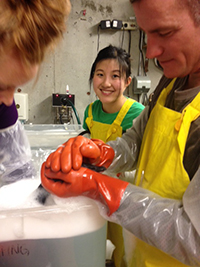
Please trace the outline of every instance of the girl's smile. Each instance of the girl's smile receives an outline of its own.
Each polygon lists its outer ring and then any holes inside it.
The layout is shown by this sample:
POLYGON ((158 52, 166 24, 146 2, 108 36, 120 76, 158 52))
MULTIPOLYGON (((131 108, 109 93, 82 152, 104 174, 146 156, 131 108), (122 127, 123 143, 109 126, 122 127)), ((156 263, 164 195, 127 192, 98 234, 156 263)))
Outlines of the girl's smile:
POLYGON ((93 85, 94 91, 99 99, 102 103, 103 109, 104 111, 109 113, 118 112, 124 103, 126 99, 124 95, 123 94, 126 88, 130 83, 131 79, 131 77, 130 76, 127 80, 125 74, 121 72, 119 65, 118 60, 114 59, 106 59, 98 62, 94 73, 93 81, 93 85))

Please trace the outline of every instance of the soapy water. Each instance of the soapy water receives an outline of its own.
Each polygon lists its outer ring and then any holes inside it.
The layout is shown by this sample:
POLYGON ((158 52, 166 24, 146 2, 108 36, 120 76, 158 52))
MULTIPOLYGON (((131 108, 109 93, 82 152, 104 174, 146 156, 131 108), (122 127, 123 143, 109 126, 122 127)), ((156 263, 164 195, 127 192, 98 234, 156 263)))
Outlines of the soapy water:
POLYGON ((45 150, 42 148, 38 148, 40 149, 32 149, 32 157, 31 159, 35 168, 36 172, 35 172, 33 177, 31 174, 31 178, 21 179, 12 183, 9 183, 1 187, 0 188, 0 210, 7 209, 9 209, 33 207, 41 206, 41 202, 40 204, 38 200, 37 202, 37 198, 38 196, 43 197, 38 194, 43 194, 47 197, 47 194, 44 189, 43 191, 38 189, 41 183, 40 176, 40 171, 42 163, 45 161, 49 154, 55 150, 53 148, 45 150))
MULTIPOLYGON (((16 214, 22 210, 24 210, 23 217, 27 214, 31 214, 31 210, 34 209, 36 216, 40 215, 43 211, 49 214, 52 212, 58 212, 70 214, 71 218, 78 211, 85 211, 81 214, 88 216, 88 209, 93 210, 98 219, 101 218, 99 227, 103 226, 102 225, 102 218, 99 214, 98 208, 95 202, 88 198, 80 196, 81 197, 60 198, 47 192, 44 188, 41 188, 40 171, 42 163, 44 162, 51 152, 55 151, 54 147, 46 149, 40 148, 34 148, 31 150, 32 154, 32 160, 34 164, 36 170, 36 174, 34 177, 30 177, 30 179, 23 179, 10 184, 5 185, 0 188, 0 218, 4 213, 10 214, 16 218, 16 214), (37 201, 43 197, 45 197, 45 201, 37 201), (37 211, 38 208, 39 214, 37 211)), ((88 225, 84 225, 84 219, 82 222, 82 226, 86 227, 85 231, 88 232, 88 225)), ((65 233, 68 235, 75 234, 71 229, 69 234, 69 232, 65 233)), ((79 220, 75 218, 75 219, 80 227, 79 220)), ((2 238, 2 234, 0 229, 0 239, 2 238)), ((75 223, 73 228, 76 228, 75 223)), ((19 237, 24 239, 24 236, 19 237)), ((14 239, 14 236, 10 237, 14 239)), ((86 217, 86 222, 88 219, 86 217)), ((34 232, 34 237, 36 234, 34 232)))

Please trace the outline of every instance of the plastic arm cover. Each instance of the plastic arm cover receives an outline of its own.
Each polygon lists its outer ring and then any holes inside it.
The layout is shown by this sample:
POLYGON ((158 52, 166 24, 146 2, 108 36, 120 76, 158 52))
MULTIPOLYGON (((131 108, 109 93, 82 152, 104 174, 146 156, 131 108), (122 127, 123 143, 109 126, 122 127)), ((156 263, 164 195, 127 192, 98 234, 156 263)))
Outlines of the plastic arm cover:
POLYGON ((126 189, 121 200, 119 209, 109 217, 104 213, 103 209, 100 209, 102 216, 109 220, 119 224, 139 238, 151 245, 156 247, 182 262, 187 265, 196 266, 200 266, 200 211, 199 207, 200 199, 200 195, 199 191, 200 187, 200 167, 192 181, 188 187, 183 197, 183 201, 180 201, 161 197, 154 193, 145 189, 129 184, 126 189))
POLYGON ((142 141, 143 135, 148 118, 149 107, 147 106, 136 119, 133 120, 133 126, 124 133, 121 138, 117 138, 115 141, 111 141, 107 143, 109 145, 114 149, 115 155, 114 159, 111 165, 109 166, 108 171, 110 173, 117 173, 126 171, 130 171, 136 168, 137 159, 139 154, 140 148, 142 141))
POLYGON ((7 128, 0 131, 0 186, 17 181, 18 180, 26 178, 32 178, 36 174, 35 169, 31 160, 31 152, 29 142, 23 126, 18 120, 13 126, 7 128))

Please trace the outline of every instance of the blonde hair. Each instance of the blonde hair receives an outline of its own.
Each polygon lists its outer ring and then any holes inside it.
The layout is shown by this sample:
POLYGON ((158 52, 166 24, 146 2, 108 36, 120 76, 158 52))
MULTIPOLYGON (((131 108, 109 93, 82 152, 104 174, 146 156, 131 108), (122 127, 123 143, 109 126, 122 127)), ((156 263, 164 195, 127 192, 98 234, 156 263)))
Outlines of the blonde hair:
POLYGON ((14 49, 18 50, 20 55, 27 64, 40 64, 43 60, 47 50, 54 47, 60 39, 61 39, 66 28, 66 19, 70 11, 71 6, 69 0, 0 0, 0 47, 1 49, 0 53, 6 49, 14 49))

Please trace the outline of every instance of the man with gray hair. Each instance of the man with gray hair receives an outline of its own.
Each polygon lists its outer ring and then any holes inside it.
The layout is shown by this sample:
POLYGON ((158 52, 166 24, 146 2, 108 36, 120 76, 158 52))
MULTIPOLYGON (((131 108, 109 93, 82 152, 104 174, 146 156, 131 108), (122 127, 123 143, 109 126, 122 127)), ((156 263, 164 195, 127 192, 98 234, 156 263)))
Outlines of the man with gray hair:
POLYGON ((199 208, 200 198, 200 96, 200 2, 196 0, 191 1, 181 0, 131 0, 139 27, 146 33, 147 39, 146 57, 152 59, 156 57, 162 67, 164 74, 155 90, 150 103, 135 120, 131 129, 115 141, 104 144, 96 140, 89 140, 81 136, 69 140, 58 150, 49 156, 42 169, 42 183, 47 190, 61 197, 76 196, 81 194, 96 200, 101 204, 100 208, 104 217, 121 225, 133 234, 134 244, 131 255, 127 260, 127 267, 139 267, 200 266, 200 212, 199 208), (100 166, 106 166, 108 171, 115 173, 136 169, 135 186, 124 181, 107 176, 82 167, 82 161, 100 166), (107 216, 104 212, 107 207, 107 216))

